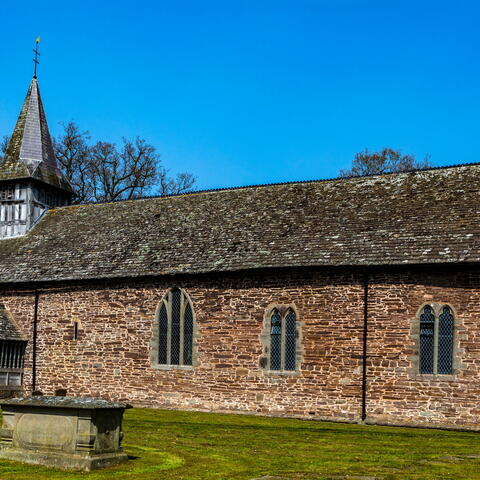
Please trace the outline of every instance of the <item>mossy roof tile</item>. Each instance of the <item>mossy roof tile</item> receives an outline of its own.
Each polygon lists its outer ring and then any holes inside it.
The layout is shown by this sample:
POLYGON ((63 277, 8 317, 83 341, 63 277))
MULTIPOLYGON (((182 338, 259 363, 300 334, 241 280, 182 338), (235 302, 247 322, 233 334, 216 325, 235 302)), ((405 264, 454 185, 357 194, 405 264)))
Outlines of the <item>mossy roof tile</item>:
POLYGON ((0 304, 0 340, 25 340, 24 336, 11 315, 6 309, 4 305, 0 304))
POLYGON ((312 266, 350 266, 466 262, 480 262, 480 165, 470 165, 392 175, 251 187, 112 203, 64 207, 48 211, 34 229, 24 237, 0 240, 0 283, 45 281, 229 271, 264 268, 312 266))

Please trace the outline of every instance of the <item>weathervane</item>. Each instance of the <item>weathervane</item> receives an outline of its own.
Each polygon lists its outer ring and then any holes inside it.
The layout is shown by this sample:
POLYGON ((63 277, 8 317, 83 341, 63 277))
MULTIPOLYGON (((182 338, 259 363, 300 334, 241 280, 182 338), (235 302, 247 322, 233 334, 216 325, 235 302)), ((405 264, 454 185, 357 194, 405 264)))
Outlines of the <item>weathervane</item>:
POLYGON ((36 40, 35 49, 33 49, 33 51, 35 54, 35 58, 33 59, 34 65, 34 73, 33 77, 36 78, 37 78, 37 65, 39 64, 38 57, 40 54, 38 51, 38 45, 40 41, 40 35, 36 40))

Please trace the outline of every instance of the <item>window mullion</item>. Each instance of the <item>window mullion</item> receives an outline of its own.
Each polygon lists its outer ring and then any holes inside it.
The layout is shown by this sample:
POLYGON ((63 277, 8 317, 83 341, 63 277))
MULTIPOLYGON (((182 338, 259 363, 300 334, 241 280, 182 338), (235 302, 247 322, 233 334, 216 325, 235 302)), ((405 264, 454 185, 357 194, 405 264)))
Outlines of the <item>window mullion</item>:
POLYGON ((438 372, 438 350, 439 322, 439 316, 436 311, 435 313, 434 328, 434 338, 433 359, 433 373, 436 375, 438 372))
POLYGON ((269 346, 267 358, 267 370, 271 370, 272 346, 272 313, 270 313, 268 317, 268 322, 267 320, 268 326, 268 331, 267 329, 268 335, 268 344, 269 346))
POLYGON ((172 324, 172 294, 170 290, 168 294, 167 311, 167 361, 167 365, 171 365, 171 346, 172 324))
POLYGON ((184 363, 184 321, 185 301, 183 292, 181 292, 180 299, 180 313, 179 344, 179 365, 183 365, 184 363))
POLYGON ((281 355, 280 370, 285 370, 285 366, 286 344, 286 324, 285 315, 281 315, 281 355))

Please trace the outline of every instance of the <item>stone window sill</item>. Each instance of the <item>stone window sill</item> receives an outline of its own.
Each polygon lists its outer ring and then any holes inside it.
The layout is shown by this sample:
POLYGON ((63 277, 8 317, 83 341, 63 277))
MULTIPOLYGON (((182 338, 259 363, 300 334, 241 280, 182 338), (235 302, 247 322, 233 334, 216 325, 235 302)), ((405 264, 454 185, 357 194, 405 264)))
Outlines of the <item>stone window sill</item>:
POLYGON ((166 370, 164 371, 172 370, 193 371, 194 371, 194 366, 190 365, 172 365, 154 364, 152 367, 157 370, 166 370))
POLYGON ((300 371, 298 370, 293 370, 295 371, 289 370, 263 370, 263 373, 267 376, 300 376, 300 371))
POLYGON ((457 380, 457 378, 455 374, 420 374, 418 373, 413 375, 413 379, 421 381, 433 381, 448 382, 452 382, 457 380))

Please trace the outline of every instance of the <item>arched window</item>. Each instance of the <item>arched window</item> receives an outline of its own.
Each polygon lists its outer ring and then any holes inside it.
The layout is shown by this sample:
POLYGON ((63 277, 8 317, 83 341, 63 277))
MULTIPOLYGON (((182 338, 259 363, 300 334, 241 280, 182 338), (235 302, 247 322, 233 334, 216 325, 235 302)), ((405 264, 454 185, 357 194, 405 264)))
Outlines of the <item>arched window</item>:
POLYGON ((186 294, 178 288, 172 288, 165 296, 162 300, 158 312, 158 357, 157 361, 159 365, 193 365, 192 353, 193 347, 193 336, 194 318, 192 305, 186 294))
POLYGON ((449 306, 444 306, 439 316, 438 323, 438 351, 437 374, 451 374, 453 370, 453 343, 454 323, 454 319, 452 311, 449 306))
POLYGON ((424 374, 453 374, 453 348, 454 326, 454 317, 452 309, 449 306, 433 304, 434 305, 426 305, 422 310, 420 317, 419 356, 419 373, 424 374))
POLYGON ((288 308, 283 314, 276 307, 271 311, 270 322, 270 370, 277 370, 294 371, 297 367, 297 335, 296 316, 295 312, 292 308, 288 308))

